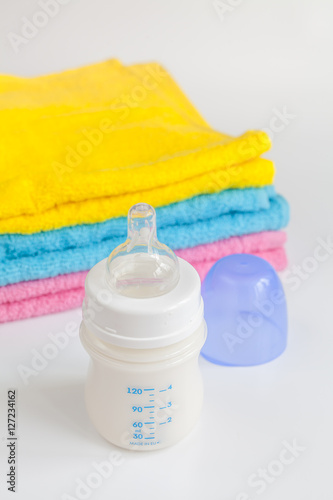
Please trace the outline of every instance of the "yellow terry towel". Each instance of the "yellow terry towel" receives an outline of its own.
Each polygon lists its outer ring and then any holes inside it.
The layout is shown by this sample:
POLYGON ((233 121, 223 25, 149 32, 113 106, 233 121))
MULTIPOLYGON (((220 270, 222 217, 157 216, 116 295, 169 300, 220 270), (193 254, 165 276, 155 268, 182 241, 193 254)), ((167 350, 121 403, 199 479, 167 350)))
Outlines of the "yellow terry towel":
POLYGON ((204 192, 209 193, 232 187, 261 186, 272 183, 274 171, 272 162, 258 157, 271 146, 267 135, 262 132, 248 132, 236 139, 211 129, 187 99, 166 71, 156 63, 124 66, 117 59, 57 74, 27 79, 0 74, 0 233, 12 232, 29 233, 83 223, 92 223, 127 214, 128 206, 143 200, 156 206, 172 203, 204 192))

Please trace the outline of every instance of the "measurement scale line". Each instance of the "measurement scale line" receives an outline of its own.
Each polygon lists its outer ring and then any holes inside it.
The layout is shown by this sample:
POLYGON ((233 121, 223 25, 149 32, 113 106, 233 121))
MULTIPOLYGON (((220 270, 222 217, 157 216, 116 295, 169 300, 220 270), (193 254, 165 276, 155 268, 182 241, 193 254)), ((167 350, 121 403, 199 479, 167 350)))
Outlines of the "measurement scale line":
POLYGON ((144 391, 151 391, 149 392, 156 390, 153 388, 149 388, 151 389, 144 389, 144 391))
POLYGON ((148 418, 153 419, 155 418, 151 416, 151 417, 148 418))
POLYGON ((144 422, 145 425, 148 425, 149 424, 150 426, 151 422, 144 422))
POLYGON ((164 392, 168 389, 162 389, 164 390, 160 390, 159 392, 164 392))
POLYGON ((154 408, 154 406, 144 406, 144 408, 154 408))
POLYGON ((154 437, 146 437, 143 439, 154 439, 154 437))
POLYGON ((163 423, 159 423, 159 425, 162 425, 167 423, 165 422, 161 422, 163 423))
POLYGON ((150 402, 154 402, 154 399, 150 400, 148 401, 150 402))
MULTIPOLYGON (((149 413, 154 413, 154 411, 150 411, 149 413)), ((152 416, 151 418, 153 418, 152 416)))
POLYGON ((159 409, 166 409, 166 406, 162 406, 164 407, 160 407, 159 409))

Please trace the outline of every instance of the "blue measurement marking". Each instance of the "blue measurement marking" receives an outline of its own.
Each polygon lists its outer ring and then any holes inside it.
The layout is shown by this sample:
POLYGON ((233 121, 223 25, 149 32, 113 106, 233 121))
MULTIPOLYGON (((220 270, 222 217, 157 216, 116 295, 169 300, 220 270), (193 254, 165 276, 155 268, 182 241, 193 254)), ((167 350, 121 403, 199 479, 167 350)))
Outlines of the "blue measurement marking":
POLYGON ((150 400, 148 401, 150 402, 154 402, 154 399, 150 400))
POLYGON ((144 389, 144 391, 151 391, 149 392, 156 390, 153 388, 149 388, 151 389, 144 389))
POLYGON ((159 409, 166 409, 166 406, 162 406, 164 407, 160 407, 159 409))
POLYGON ((167 423, 165 422, 161 422, 163 423, 159 423, 159 425, 162 425, 167 423))
POLYGON ((148 418, 153 419, 155 418, 152 416, 148 418))
MULTIPOLYGON (((144 422, 145 425, 150 425, 152 423, 150 422, 144 422)), ((151 418, 151 417, 150 416, 150 418, 151 418)))
POLYGON ((149 434, 151 435, 155 433, 153 432, 151 433, 149 434))
POLYGON ((144 406, 144 408, 154 408, 154 406, 144 406))
POLYGON ((154 437, 146 437, 143 439, 154 439, 154 437))
MULTIPOLYGON (((154 413, 154 411, 150 411, 149 413, 154 413)), ((153 418, 153 417, 152 416, 152 418, 153 418)))
POLYGON ((159 392, 164 392, 168 389, 162 389, 164 390, 160 390, 159 392))

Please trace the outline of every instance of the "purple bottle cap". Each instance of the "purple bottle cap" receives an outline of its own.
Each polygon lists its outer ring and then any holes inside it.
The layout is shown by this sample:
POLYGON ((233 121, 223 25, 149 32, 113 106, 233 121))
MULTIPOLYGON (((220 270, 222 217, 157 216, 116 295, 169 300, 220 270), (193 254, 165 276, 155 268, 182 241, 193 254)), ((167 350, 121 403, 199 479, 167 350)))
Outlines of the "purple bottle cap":
POLYGON ((209 271, 202 285, 202 295, 204 300, 205 318, 208 329, 207 339, 200 353, 208 360, 221 365, 234 366, 246 366, 262 364, 272 360, 279 356, 285 349, 287 341, 287 311, 285 295, 281 282, 274 268, 264 259, 248 254, 235 254, 220 259, 209 271))

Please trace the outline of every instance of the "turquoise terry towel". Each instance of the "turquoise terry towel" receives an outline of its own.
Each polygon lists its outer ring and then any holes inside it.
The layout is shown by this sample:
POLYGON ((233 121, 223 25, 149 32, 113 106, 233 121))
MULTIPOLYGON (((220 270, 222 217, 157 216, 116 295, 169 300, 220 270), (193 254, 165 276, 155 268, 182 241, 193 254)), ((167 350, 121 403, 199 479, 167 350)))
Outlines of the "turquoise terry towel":
MULTIPOLYGON (((31 235, 9 234, 0 235, 0 261, 26 256, 30 256, 49 252, 58 251, 86 246, 119 236, 125 240, 127 231, 127 220, 125 216, 108 220, 102 223, 78 225, 50 231, 36 233, 31 235)), ((218 193, 209 195, 199 195, 184 201, 161 207, 156 209, 157 224, 158 230, 172 226, 180 226, 186 224, 192 224, 233 212, 251 212, 269 208, 271 199, 275 194, 273 185, 262 188, 234 189, 222 191, 218 193)), ((174 247, 178 248, 177 241, 174 247)))
MULTIPOLYGON (((184 214, 183 220, 188 222, 181 224, 158 226, 158 236, 161 241, 174 249, 193 247, 197 245, 208 243, 235 236, 270 230, 279 230, 287 225, 289 218, 289 205, 282 196, 276 195, 271 191, 268 201, 268 208, 250 211, 230 211, 210 218, 200 219, 203 213, 194 211, 184 214)), ((108 256, 112 249, 124 241, 126 237, 126 220, 122 221, 122 234, 113 234, 108 232, 104 233, 104 229, 114 221, 120 219, 112 219, 104 223, 73 227, 71 231, 83 231, 86 237, 90 233, 91 239, 84 245, 60 249, 12 259, 3 259, 0 263, 0 285, 50 277, 89 269, 99 261, 108 256), (106 237, 98 239, 102 235, 106 237)), ((163 208, 166 217, 171 206, 163 208)), ((35 235, 25 237, 30 238, 44 233, 38 233, 35 235)), ((64 230, 57 230, 49 233, 58 233, 64 230)))

